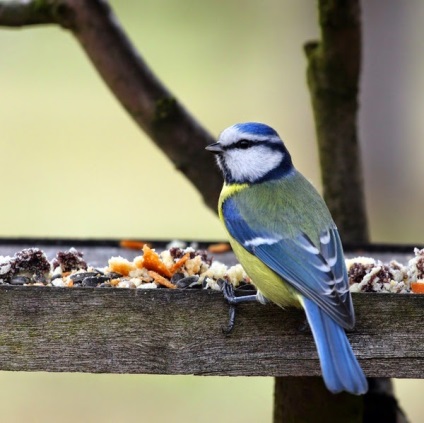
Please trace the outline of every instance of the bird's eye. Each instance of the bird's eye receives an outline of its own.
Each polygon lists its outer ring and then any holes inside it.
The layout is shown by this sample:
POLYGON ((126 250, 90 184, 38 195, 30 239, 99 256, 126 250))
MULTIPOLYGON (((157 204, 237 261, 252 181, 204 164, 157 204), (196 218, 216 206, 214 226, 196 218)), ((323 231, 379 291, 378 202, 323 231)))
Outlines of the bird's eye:
POLYGON ((238 141, 236 145, 238 149, 239 148, 242 149, 246 149, 250 147, 251 146, 251 142, 249 140, 243 139, 239 141, 238 141))

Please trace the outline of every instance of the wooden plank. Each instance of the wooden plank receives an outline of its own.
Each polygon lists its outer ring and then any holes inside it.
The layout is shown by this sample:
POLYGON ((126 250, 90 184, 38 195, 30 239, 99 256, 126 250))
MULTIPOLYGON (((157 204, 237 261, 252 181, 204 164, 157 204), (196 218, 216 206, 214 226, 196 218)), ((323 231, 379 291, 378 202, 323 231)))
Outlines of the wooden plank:
MULTIPOLYGON (((219 292, 200 290, 158 290, 123 289, 24 287, 0 286, 0 370, 75 372, 177 374, 251 376, 318 376, 320 372, 315 347, 309 330, 304 330, 305 319, 302 311, 295 309, 283 310, 273 305, 243 304, 238 307, 236 328, 230 336, 225 336, 220 329, 227 323, 228 308, 219 292)), ((354 300, 357 317, 357 329, 349 334, 349 339, 368 377, 424 378, 424 333, 423 324, 424 296, 393 294, 355 294, 354 300)))

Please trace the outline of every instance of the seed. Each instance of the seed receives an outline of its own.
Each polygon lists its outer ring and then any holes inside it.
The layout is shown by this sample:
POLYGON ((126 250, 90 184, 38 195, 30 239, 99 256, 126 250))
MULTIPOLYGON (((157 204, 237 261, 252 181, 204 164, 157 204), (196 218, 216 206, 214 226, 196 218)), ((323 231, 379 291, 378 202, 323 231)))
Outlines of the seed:
POLYGON ((111 279, 106 276, 97 275, 95 276, 89 276, 85 278, 84 279, 82 282, 82 286, 89 287, 96 287, 101 283, 107 282, 111 279))
POLYGON ((198 280, 199 280, 199 276, 195 275, 191 276, 189 276, 178 280, 176 284, 177 288, 181 288, 183 289, 185 288, 192 287, 197 284, 198 280))
POLYGON ((117 272, 109 272, 104 275, 110 279, 118 279, 122 277, 123 275, 117 272))
POLYGON ((32 281, 31 280, 29 277, 17 275, 15 276, 13 276, 10 282, 13 285, 21 285, 28 284, 32 281))
POLYGON ((182 279, 186 278, 185 277, 183 273, 178 273, 180 272, 176 273, 172 276, 171 281, 174 285, 175 284, 182 279))
POLYGON ((98 273, 94 272, 84 272, 80 273, 76 273, 70 276, 70 279, 75 283, 80 283, 84 281, 87 277, 94 277, 98 275, 98 273))

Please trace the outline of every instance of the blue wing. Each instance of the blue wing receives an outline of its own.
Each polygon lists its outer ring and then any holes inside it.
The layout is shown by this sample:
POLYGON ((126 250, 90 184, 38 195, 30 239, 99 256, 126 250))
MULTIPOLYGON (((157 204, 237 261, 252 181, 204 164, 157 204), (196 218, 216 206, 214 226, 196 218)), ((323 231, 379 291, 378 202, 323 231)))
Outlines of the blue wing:
POLYGON ((316 303, 324 311, 343 327, 349 329, 354 326, 354 312, 348 285, 348 280, 341 243, 337 230, 334 224, 322 230, 319 235, 319 245, 315 245, 313 241, 304 233, 300 232, 294 237, 288 237, 283 234, 272 231, 253 229, 243 218, 238 209, 234 199, 231 197, 224 202, 222 209, 227 228, 232 237, 248 251, 257 257, 284 280, 298 290, 302 295, 316 303))

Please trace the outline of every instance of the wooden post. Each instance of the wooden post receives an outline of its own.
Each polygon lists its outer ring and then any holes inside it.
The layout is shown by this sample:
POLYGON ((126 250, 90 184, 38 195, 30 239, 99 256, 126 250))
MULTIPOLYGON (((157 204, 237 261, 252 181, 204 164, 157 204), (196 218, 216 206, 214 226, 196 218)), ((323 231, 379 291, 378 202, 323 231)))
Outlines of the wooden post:
POLYGON ((362 421, 363 411, 363 406, 362 401, 357 401, 355 396, 344 393, 334 395, 327 390, 321 377, 310 377, 306 378, 288 377, 275 378, 275 384, 274 421, 287 423, 310 422, 341 422, 346 423, 362 421))

